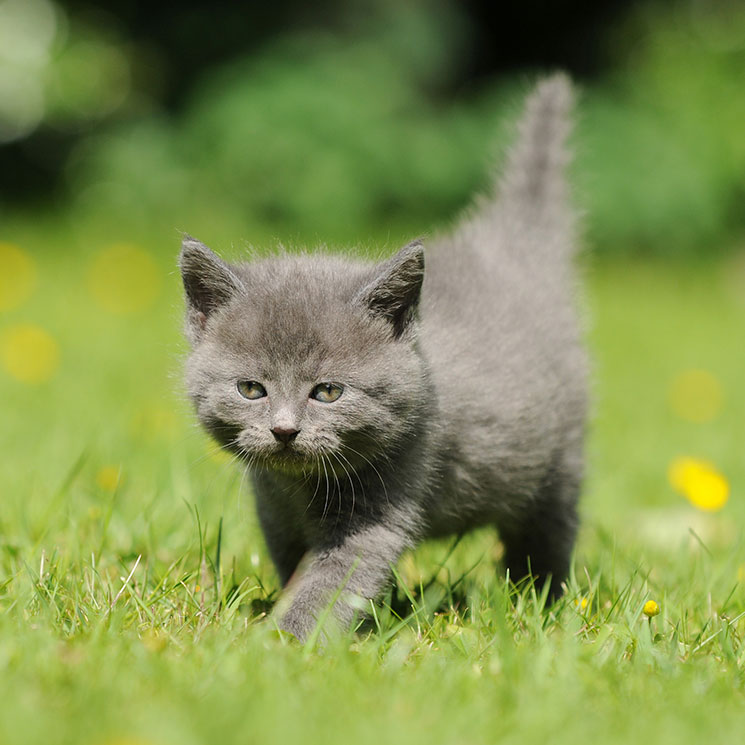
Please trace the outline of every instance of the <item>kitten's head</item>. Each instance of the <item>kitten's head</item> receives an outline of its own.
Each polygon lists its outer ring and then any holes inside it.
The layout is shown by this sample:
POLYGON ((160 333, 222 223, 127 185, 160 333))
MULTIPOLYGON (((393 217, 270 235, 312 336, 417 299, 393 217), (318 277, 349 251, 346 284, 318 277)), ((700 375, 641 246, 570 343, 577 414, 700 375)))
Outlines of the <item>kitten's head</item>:
POLYGON ((184 238, 180 264, 186 295, 186 333, 193 347, 187 365, 187 385, 201 421, 220 443, 257 465, 299 473, 360 467, 400 444, 411 432, 426 402, 426 372, 416 346, 417 309, 424 270, 423 250, 418 241, 407 246, 386 262, 375 266, 332 256, 283 256, 230 266, 197 240, 184 238))

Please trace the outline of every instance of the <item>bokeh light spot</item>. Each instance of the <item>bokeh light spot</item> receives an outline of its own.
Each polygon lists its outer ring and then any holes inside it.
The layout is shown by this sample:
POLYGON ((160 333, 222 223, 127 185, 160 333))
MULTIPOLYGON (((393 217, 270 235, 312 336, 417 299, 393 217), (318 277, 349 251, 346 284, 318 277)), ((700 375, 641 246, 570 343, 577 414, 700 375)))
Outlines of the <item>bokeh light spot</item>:
POLYGON ((668 479, 673 488, 688 499, 691 504, 699 509, 706 511, 717 511, 723 508, 729 497, 729 484, 727 480, 710 462, 689 457, 679 457, 672 461, 668 470, 668 479))
POLYGON ((152 400, 144 405, 134 413, 130 422, 129 430, 132 437, 141 441, 155 441, 159 439, 169 439, 173 437, 180 431, 178 418, 174 411, 152 400))
POLYGON ((141 642, 147 651, 153 653, 158 653, 163 651, 167 646, 167 637, 156 629, 152 628, 145 632, 141 638, 141 642))
POLYGON ((107 492, 114 492, 117 488, 122 480, 120 467, 112 465, 106 465, 99 469, 96 475, 96 483, 98 487, 107 492))
POLYGON ((207 443, 206 451, 210 460, 220 465, 230 463, 233 459, 230 453, 218 446, 212 442, 207 443))
POLYGON ((44 329, 34 324, 19 324, 7 328, 0 339, 0 356, 3 367, 11 376, 24 383, 37 384, 49 380, 55 373, 59 364, 59 346, 53 337, 44 329))
POLYGON ((160 286, 160 277, 157 264, 150 254, 136 246, 125 244, 115 244, 104 249, 96 255, 91 265, 88 276, 89 289, 96 303, 107 311, 119 315, 127 315, 145 310, 151 306, 157 296, 160 286))
POLYGON ((39 63, 48 57, 57 32, 58 20, 60 12, 50 0, 4 0, 0 5, 0 57, 5 61, 16 63, 39 63))
POLYGON ((672 381, 669 391, 669 403, 676 415, 687 421, 701 423, 710 421, 718 415, 722 407, 723 396, 721 383, 712 373, 701 369, 691 369, 679 373, 672 381))
POLYGON ((31 293, 36 277, 36 271, 34 263, 31 257, 14 244, 0 242, 0 311, 6 311, 17 307, 25 301, 31 293))

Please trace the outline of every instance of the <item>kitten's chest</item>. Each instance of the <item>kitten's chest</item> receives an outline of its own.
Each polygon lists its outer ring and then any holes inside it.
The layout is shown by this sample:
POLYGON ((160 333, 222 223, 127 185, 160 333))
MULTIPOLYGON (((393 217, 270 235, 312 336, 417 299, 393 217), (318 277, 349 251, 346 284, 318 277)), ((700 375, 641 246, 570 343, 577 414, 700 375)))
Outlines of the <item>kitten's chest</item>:
POLYGON ((268 510, 281 517, 283 523, 308 545, 312 545, 331 532, 377 513, 382 505, 379 493, 365 477, 348 470, 340 475, 327 468, 323 471, 293 476, 265 471, 251 473, 256 497, 264 510, 268 510))

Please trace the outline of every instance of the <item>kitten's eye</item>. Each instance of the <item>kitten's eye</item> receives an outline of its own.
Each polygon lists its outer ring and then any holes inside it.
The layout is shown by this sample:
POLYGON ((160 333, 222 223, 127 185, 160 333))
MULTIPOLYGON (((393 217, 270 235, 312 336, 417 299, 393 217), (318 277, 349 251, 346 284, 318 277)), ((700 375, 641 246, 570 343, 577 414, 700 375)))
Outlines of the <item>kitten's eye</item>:
POLYGON ((310 397, 318 401, 325 403, 330 403, 336 401, 342 394, 344 389, 341 385, 333 383, 321 383, 316 385, 311 392, 310 397))
POLYGON ((237 384, 237 388, 240 394, 245 398, 251 400, 259 399, 267 396, 267 393, 264 387, 259 383, 255 381, 239 381, 237 384))

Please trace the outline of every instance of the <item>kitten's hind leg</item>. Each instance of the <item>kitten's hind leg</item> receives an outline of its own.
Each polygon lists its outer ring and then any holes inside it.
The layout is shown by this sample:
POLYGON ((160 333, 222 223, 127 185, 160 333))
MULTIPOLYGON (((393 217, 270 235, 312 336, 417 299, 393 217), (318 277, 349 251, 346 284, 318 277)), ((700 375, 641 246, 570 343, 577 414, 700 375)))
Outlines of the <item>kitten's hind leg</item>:
POLYGON ((509 572, 511 581, 517 583, 528 576, 532 577, 539 593, 550 580, 549 600, 557 598, 562 592, 561 585, 568 575, 578 524, 576 503, 578 497, 580 481, 579 477, 557 469, 546 480, 536 496, 524 509, 517 519, 499 526, 499 533, 505 549, 504 563, 509 572))

